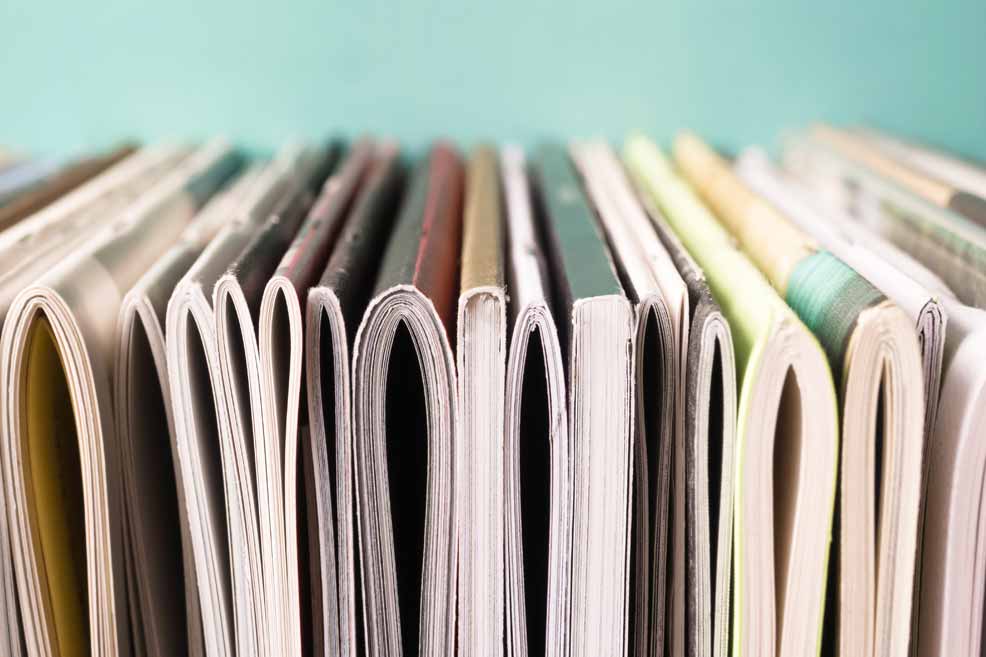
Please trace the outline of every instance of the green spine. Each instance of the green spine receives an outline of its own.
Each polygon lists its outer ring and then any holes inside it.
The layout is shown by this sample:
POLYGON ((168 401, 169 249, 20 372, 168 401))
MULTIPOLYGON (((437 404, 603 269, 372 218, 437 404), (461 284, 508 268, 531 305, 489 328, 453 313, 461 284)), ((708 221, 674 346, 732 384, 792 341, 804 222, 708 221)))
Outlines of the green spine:
POLYGON ((826 353, 833 371, 841 378, 844 367, 844 355, 849 340, 861 312, 884 301, 885 297, 869 282, 840 260, 827 251, 820 251, 802 260, 792 272, 788 284, 786 300, 789 305, 820 341, 826 353))

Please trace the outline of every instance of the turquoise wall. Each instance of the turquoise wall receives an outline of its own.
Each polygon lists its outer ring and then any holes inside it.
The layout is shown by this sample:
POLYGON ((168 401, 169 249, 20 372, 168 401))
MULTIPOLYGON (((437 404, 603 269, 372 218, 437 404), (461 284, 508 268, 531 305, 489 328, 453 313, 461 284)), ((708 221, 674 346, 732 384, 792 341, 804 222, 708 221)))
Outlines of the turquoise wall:
POLYGON ((370 131, 394 135, 417 147, 439 134, 467 142, 482 138, 531 142, 545 137, 602 135, 616 139, 635 126, 665 140, 679 127, 690 126, 723 146, 735 148, 751 142, 775 143, 780 132, 819 118, 837 122, 867 122, 986 160, 986 4, 985 0, 930 1, 758 0, 710 3, 694 0, 526 2, 515 0, 495 2, 265 2, 161 0, 144 4, 106 0, 62 2, 13 0, 0 6, 0 142, 40 152, 64 152, 132 135, 146 139, 224 134, 252 147, 269 148, 287 137, 370 131))

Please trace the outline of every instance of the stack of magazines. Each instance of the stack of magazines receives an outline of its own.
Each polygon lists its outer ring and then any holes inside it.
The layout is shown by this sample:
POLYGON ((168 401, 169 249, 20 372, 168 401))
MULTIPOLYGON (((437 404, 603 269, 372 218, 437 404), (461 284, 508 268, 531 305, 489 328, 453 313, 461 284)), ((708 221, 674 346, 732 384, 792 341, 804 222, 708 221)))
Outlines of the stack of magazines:
POLYGON ((791 135, 773 153, 753 147, 729 158, 688 132, 664 149, 638 133, 618 147, 598 139, 524 149, 482 145, 464 153, 446 141, 413 159, 390 140, 288 144, 269 159, 248 157, 220 139, 201 145, 128 145, 80 159, 0 158, 0 656, 203 657, 651 657, 960 656, 981 654, 986 611, 986 169, 952 155, 872 130, 818 125, 791 135))

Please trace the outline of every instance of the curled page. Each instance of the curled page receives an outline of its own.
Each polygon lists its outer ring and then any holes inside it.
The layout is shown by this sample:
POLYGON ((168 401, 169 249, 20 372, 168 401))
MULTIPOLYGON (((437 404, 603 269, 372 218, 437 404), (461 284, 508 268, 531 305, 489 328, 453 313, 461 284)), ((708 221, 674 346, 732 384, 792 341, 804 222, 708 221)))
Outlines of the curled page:
POLYGON ((656 205, 643 193, 641 201, 688 288, 690 313, 684 389, 685 405, 685 514, 687 565, 685 587, 686 632, 684 654, 696 657, 725 657, 730 651, 730 588, 732 580, 733 502, 735 483, 736 394, 736 373, 731 330, 698 265, 687 252, 656 205))
POLYGON ((355 657, 362 638, 364 616, 361 604, 362 574, 357 570, 352 417, 352 351, 357 327, 370 298, 383 251, 397 212, 405 174, 394 143, 382 143, 375 148, 372 161, 345 224, 319 282, 307 292, 305 362, 310 437, 308 449, 302 444, 308 523, 313 645, 316 652, 355 657))
MULTIPOLYGON (((821 345, 773 290, 767 279, 736 249, 735 240, 672 169, 660 151, 644 137, 632 137, 626 145, 625 159, 639 187, 662 211, 679 238, 704 271, 712 291, 721 304, 732 331, 739 387, 736 447, 735 547, 732 651, 734 655, 801 656, 819 654, 832 512, 836 487, 838 448, 838 407, 832 377, 821 345)), ((770 270, 778 276, 790 265, 778 257, 770 270)))
POLYGON ((472 152, 467 167, 456 347, 458 379, 458 436, 454 449, 457 461, 456 489, 454 494, 459 512, 460 539, 459 544, 458 633, 459 655, 502 657, 504 642, 504 490, 500 483, 504 480, 504 392, 506 361, 506 302, 500 179, 496 154, 492 147, 480 146, 472 152))
MULTIPOLYGON (((180 156, 176 149, 145 149, 50 206, 0 234, 0 239, 7 247, 0 256, 7 270, 0 277, 0 326, 6 317, 10 304, 19 292, 49 269, 78 242, 86 238, 81 236, 71 239, 41 235, 44 226, 66 225, 81 216, 89 216, 98 211, 114 218, 138 193, 152 186, 180 156), (5 241, 2 237, 17 233, 13 238, 5 241)), ((23 642, 8 529, 5 492, 0 498, 0 510, 3 520, 0 524, 0 565, 2 569, 2 605, 7 622, 2 639, 12 655, 17 654, 23 642)))
MULTIPOLYGON (((898 289, 915 288, 934 295, 948 319, 942 356, 941 389, 936 416, 927 438, 921 541, 915 578, 915 599, 911 631, 911 654, 976 654, 982 647, 983 580, 977 577, 985 560, 980 542, 972 539, 969 529, 982 525, 984 509, 980 488, 986 463, 981 446, 986 379, 980 365, 986 353, 986 312, 959 303, 936 277, 911 255, 849 219, 841 227, 882 257, 895 275, 898 289)), ((843 183, 837 169, 799 142, 785 151, 785 162, 816 192, 821 189, 838 189, 843 183)), ((850 217, 853 199, 847 195, 835 209, 843 216, 850 217)))
POLYGON ((358 330, 353 355, 354 461, 367 654, 373 655, 445 657, 454 654, 457 529, 453 494, 455 459, 456 375, 451 344, 461 232, 463 169, 459 156, 450 146, 440 142, 417 168, 384 256, 374 294, 358 330))
POLYGON ((633 192, 612 149, 604 142, 576 143, 571 149, 605 233, 615 261, 636 312, 635 393, 637 408, 635 434, 635 507, 634 584, 634 652, 680 653, 685 640, 685 506, 684 385, 689 306, 687 288, 633 192))
MULTIPOLYGON (((790 265, 787 280, 771 281, 794 311, 818 337, 827 355, 841 393, 842 452, 839 472, 840 502, 833 534, 838 548, 830 577, 830 613, 837 614, 837 637, 829 638, 842 654, 904 655, 908 645, 919 502, 924 414, 924 392, 919 345, 913 325, 904 312, 859 274, 827 250, 807 254, 781 241, 746 245, 745 250, 758 265, 786 257, 790 265)), ((783 229, 806 245, 812 238, 751 190, 738 177, 717 153, 692 136, 676 140, 676 155, 691 180, 732 228, 755 224, 766 234, 775 235, 783 229)))
MULTIPOLYGON (((290 147, 266 166, 234 211, 231 219, 196 260, 174 290, 169 301, 166 318, 167 353, 181 483, 186 501, 206 652, 209 656, 233 655, 236 638, 233 603, 234 591, 230 544, 246 546, 243 516, 232 512, 239 509, 236 457, 242 460, 248 455, 234 453, 227 429, 219 430, 230 422, 224 402, 212 298, 215 283, 256 232, 291 185, 306 156, 305 149, 290 147)), ((237 585, 236 592, 246 606, 252 593, 237 585)))
POLYGON ((253 234, 214 285, 212 297, 222 386, 218 390, 229 422, 219 425, 223 442, 230 447, 235 474, 228 483, 232 490, 227 493, 232 523, 243 532, 244 543, 234 542, 231 560, 234 590, 243 590, 245 595, 233 597, 239 651, 264 650, 273 655, 284 651, 287 576, 284 560, 284 526, 283 493, 273 461, 279 465, 283 457, 269 449, 263 410, 258 333, 259 310, 267 283, 311 208, 314 193, 338 160, 338 149, 308 148, 299 160, 297 171, 265 220, 253 234))
POLYGON ((9 489, 23 513, 11 518, 18 587, 22 603, 26 645, 33 654, 74 654, 78 651, 112 656, 126 650, 129 636, 124 558, 124 530, 118 447, 112 412, 111 364, 116 315, 123 295, 156 257, 165 250, 195 213, 240 165, 239 156, 219 142, 204 147, 149 193, 127 209, 112 235, 95 241, 23 291, 13 300, 0 344, 0 376, 10 384, 5 387, 8 403, 3 405, 4 465, 9 489), (56 486, 59 477, 72 485, 56 486))
POLYGON ((570 566, 572 572, 570 605, 562 622, 567 625, 561 649, 576 657, 604 654, 621 656, 628 653, 629 599, 633 479, 635 312, 625 294, 603 234, 566 151, 560 146, 548 145, 539 149, 533 159, 532 177, 535 182, 537 202, 544 213, 545 243, 557 282, 559 324, 568 377, 568 413, 571 432, 573 509, 570 566))
POLYGON ((260 396, 264 428, 256 437, 257 450, 258 481, 267 481, 269 490, 259 496, 268 505, 259 512, 274 516, 276 532, 264 539, 271 542, 265 549, 271 562, 264 567, 270 573, 266 579, 267 614, 271 622, 281 621, 283 644, 274 647, 273 654, 302 654, 303 628, 308 626, 307 618, 311 603, 301 604, 299 553, 307 554, 307 545, 299 546, 299 526, 303 527, 308 499, 298 495, 299 434, 304 340, 302 301, 323 267, 372 156, 372 145, 365 140, 356 144, 334 173, 329 176, 287 250, 276 248, 271 251, 284 254, 273 274, 266 283, 259 311, 260 396), (304 609, 306 622, 301 622, 304 609))
MULTIPOLYGON (((840 387, 843 442, 839 475, 840 501, 838 519, 833 532, 838 546, 836 567, 832 571, 829 598, 833 613, 838 613, 836 642, 841 653, 902 655, 907 651, 920 488, 924 409, 924 390, 919 345, 912 321, 874 286, 830 252, 821 249, 802 257, 785 243, 762 243, 745 247, 756 264, 774 257, 790 258, 791 268, 787 279, 774 284, 785 293, 785 300, 820 340, 840 387)), ((782 225, 807 240, 813 239, 745 185, 721 157, 695 138, 681 138, 676 144, 682 165, 703 195, 734 227, 755 223, 768 234, 775 234, 782 225)))
POLYGON ((974 536, 986 520, 986 506, 981 487, 986 471, 986 452, 982 438, 986 419, 986 372, 982 367, 986 354, 986 312, 950 301, 945 301, 950 320, 945 351, 940 408, 929 448, 929 467, 920 588, 920 613, 914 636, 917 654, 976 654, 983 649, 984 578, 980 575, 986 571, 986 547, 974 536))
POLYGON ((202 656, 204 647, 189 523, 175 436, 173 410, 166 356, 165 327, 167 305, 175 287, 218 230, 234 216, 235 207, 260 172, 256 166, 208 203, 184 231, 177 243, 159 258, 137 282, 122 300, 117 327, 117 350, 114 376, 115 430, 119 440, 130 558, 127 562, 127 577, 130 584, 130 615, 138 651, 142 654, 159 656, 183 653, 202 656))
POLYGON ((549 267, 535 218, 524 155, 520 147, 508 147, 500 154, 508 232, 507 284, 510 291, 510 314, 512 322, 505 383, 504 494, 506 551, 504 562, 506 584, 505 593, 506 654, 510 657, 525 657, 529 654, 557 657, 567 654, 571 584, 573 489, 565 375, 562 352, 553 309, 549 267))

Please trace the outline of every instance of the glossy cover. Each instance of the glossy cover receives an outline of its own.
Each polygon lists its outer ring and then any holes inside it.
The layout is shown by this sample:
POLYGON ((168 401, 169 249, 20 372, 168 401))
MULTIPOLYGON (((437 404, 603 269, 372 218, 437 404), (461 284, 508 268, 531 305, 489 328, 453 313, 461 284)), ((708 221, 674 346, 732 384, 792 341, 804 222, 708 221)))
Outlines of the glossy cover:
MULTIPOLYGON (((554 271, 558 273, 560 300, 568 309, 578 299, 608 295, 622 295, 623 291, 603 236, 592 211, 581 189, 579 179, 565 149, 557 144, 542 146, 532 157, 532 183, 540 193, 536 195, 544 203, 546 248, 554 271)), ((566 324, 562 322, 558 325, 560 330, 566 324)))
POLYGON ((472 201, 466 208, 463 220, 463 235, 461 288, 463 292, 472 288, 493 286, 501 288, 504 284, 503 216, 501 209, 497 156, 493 147, 483 146, 477 149, 470 159, 466 196, 472 201))
POLYGON ((463 195, 464 168, 460 157, 449 143, 440 142, 432 149, 427 165, 417 169, 393 236, 386 249, 375 291, 375 295, 395 286, 411 284, 431 300, 449 335, 454 335, 455 302, 458 291, 458 268, 463 195))

